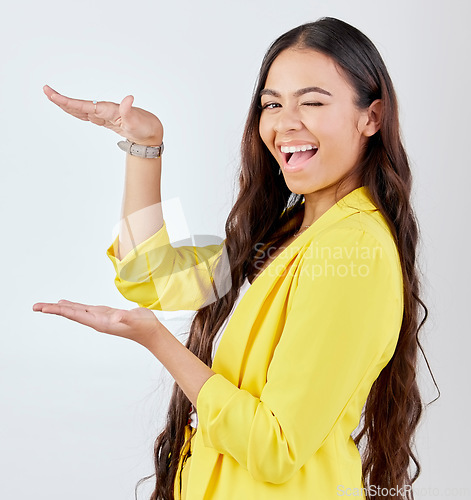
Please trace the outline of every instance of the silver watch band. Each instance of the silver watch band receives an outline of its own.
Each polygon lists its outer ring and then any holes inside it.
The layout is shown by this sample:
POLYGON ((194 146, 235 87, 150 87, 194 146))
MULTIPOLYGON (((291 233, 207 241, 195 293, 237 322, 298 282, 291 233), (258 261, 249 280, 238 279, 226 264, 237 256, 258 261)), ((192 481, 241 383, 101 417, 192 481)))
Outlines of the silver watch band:
POLYGON ((161 156, 164 150, 164 146, 163 141, 160 146, 152 146, 140 145, 132 142, 127 139, 125 141, 121 141, 117 143, 120 148, 127 153, 131 155, 140 157, 145 158, 157 158, 161 156))

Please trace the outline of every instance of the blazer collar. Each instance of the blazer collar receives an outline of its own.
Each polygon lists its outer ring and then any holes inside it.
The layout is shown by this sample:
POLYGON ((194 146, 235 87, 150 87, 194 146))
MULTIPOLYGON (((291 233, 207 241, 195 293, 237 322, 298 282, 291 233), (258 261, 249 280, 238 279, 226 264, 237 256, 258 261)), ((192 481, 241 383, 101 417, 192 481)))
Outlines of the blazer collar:
POLYGON ((312 236, 313 233, 317 233, 321 230, 335 222, 348 216, 361 211, 375 211, 379 209, 374 204, 367 186, 361 186, 347 194, 331 207, 320 217, 305 231, 292 243, 298 242, 302 246, 309 237, 303 237, 306 233, 312 236))
POLYGON ((291 255, 291 259, 295 255, 315 237, 321 231, 327 227, 353 214, 361 212, 371 212, 379 210, 374 204, 367 186, 362 186, 352 191, 339 200, 325 212, 308 228, 304 231, 275 258, 259 275, 254 282, 253 285, 267 273, 263 272, 274 262, 277 261, 277 267, 285 262, 291 255))

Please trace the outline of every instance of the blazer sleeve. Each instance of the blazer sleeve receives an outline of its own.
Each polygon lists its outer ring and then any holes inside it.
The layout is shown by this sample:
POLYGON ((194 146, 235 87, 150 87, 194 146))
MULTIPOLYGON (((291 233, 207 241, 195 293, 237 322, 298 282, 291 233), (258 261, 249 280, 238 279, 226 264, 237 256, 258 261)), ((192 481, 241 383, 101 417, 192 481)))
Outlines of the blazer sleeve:
POLYGON ((403 297, 400 263, 388 245, 381 245, 371 233, 355 227, 328 230, 307 248, 297 272, 297 285, 288 303, 288 312, 281 336, 268 369, 266 383, 259 398, 237 387, 220 374, 213 375, 203 385, 197 399, 199 426, 205 445, 232 457, 257 480, 274 483, 287 482, 321 446, 360 390, 365 394, 394 353, 402 321, 403 297))
POLYGON ((188 310, 196 310, 215 301, 217 297, 226 293, 230 288, 230 275, 227 256, 224 243, 199 247, 195 246, 185 246, 173 247, 170 243, 165 220, 163 226, 149 238, 138 245, 120 260, 116 257, 118 246, 118 235, 105 253, 112 262, 116 273, 115 284, 121 294, 127 299, 136 303, 141 307, 165 311, 188 310))

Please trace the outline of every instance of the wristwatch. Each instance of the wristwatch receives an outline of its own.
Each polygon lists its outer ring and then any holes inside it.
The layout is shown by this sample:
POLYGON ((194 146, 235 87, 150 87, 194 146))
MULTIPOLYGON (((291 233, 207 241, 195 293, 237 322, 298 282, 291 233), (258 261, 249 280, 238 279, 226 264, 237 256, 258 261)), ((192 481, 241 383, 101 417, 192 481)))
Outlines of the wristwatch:
POLYGON ((127 139, 125 141, 121 141, 117 143, 120 149, 131 155, 140 157, 145 158, 157 158, 161 156, 164 150, 164 146, 163 141, 160 146, 152 146, 140 145, 132 142, 127 139))

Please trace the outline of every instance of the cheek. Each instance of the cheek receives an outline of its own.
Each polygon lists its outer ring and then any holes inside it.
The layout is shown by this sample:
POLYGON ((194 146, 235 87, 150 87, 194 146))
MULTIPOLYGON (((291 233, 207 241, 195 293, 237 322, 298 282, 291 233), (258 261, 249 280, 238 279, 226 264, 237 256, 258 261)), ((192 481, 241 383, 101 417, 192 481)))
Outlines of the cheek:
POLYGON ((273 128, 271 127, 266 119, 261 118, 259 124, 259 134, 262 140, 271 152, 273 150, 273 146, 274 136, 273 128))
POLYGON ((355 127, 355 123, 351 116, 346 116, 345 114, 337 113, 324 118, 321 126, 322 134, 319 138, 324 145, 335 145, 338 152, 343 152, 355 150, 355 145, 359 139, 359 134, 355 127))
POLYGON ((334 141, 341 138, 339 137, 344 137, 345 131, 346 120, 346 116, 339 112, 334 113, 327 113, 322 116, 322 120, 318 124, 319 128, 325 140, 334 141))

